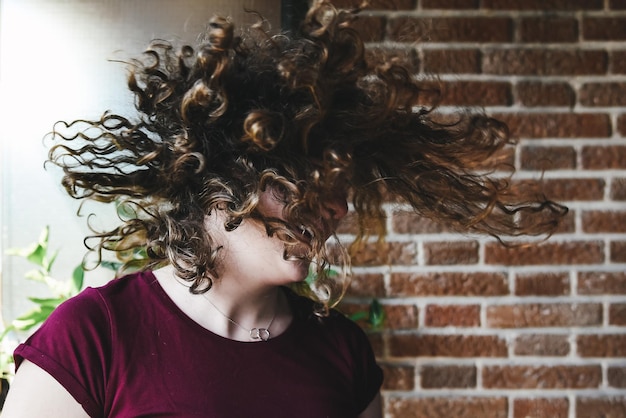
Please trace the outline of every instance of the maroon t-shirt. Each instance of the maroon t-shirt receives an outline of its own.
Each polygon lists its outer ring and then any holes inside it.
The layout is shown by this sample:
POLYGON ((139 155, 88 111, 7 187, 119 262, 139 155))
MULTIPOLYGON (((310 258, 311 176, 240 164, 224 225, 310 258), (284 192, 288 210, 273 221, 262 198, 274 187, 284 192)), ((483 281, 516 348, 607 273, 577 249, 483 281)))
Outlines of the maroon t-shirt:
POLYGON ((353 322, 336 312, 321 320, 313 315, 311 301, 288 292, 295 318, 284 333, 265 342, 238 342, 221 337, 203 328, 182 312, 165 293, 152 273, 146 272, 120 278, 100 288, 89 288, 57 308, 43 326, 15 351, 16 366, 27 359, 45 370, 63 385, 91 417, 137 417, 141 416, 180 417, 284 417, 315 418, 328 417, 345 418, 354 417, 364 410, 380 389, 383 374, 376 363, 366 335, 353 322))

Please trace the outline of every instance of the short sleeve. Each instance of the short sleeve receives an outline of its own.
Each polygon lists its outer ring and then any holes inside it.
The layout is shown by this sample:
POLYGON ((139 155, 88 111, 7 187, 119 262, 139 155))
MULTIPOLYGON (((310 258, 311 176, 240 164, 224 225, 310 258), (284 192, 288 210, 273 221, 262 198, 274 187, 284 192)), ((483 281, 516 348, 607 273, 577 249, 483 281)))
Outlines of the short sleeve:
POLYGON ((351 391, 354 395, 354 403, 358 415, 365 410, 379 392, 381 388, 383 380, 383 374, 382 370, 376 361, 375 355, 368 337, 364 330, 354 322, 338 311, 332 311, 327 323, 334 324, 332 333, 337 345, 344 354, 351 370, 353 386, 351 391))
POLYGON ((108 311, 98 291, 89 287, 75 297, 65 302, 56 309, 42 326, 29 338, 17 347, 14 353, 17 370, 24 359, 28 360, 47 372, 61 384, 76 400, 91 417, 102 417, 105 393, 107 364, 110 360, 110 320, 108 311))
POLYGON ((360 413, 364 411, 379 392, 381 388, 383 380, 383 371, 377 363, 369 340, 365 332, 355 325, 357 329, 356 333, 355 360, 355 381, 356 387, 358 412, 360 413))

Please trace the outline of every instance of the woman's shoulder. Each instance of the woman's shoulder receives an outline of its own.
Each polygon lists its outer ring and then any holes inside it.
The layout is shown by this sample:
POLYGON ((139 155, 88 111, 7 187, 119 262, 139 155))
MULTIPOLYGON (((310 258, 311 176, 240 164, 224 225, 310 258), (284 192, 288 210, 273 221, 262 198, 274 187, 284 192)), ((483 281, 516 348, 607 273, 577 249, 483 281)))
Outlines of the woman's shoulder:
POLYGON ((150 284, 154 277, 151 272, 139 272, 120 277, 100 286, 85 288, 77 295, 65 301, 54 310, 50 318, 53 321, 74 323, 75 322, 91 322, 100 318, 104 319, 109 317, 116 306, 126 306, 136 304, 150 292, 150 284))
POLYGON ((321 308, 316 302, 304 296, 299 295, 288 288, 287 293, 295 318, 305 322, 312 326, 318 327, 326 332, 339 336, 343 339, 347 337, 361 339, 366 335, 362 328, 349 318, 343 313, 337 309, 331 309, 324 315, 317 313, 321 308))

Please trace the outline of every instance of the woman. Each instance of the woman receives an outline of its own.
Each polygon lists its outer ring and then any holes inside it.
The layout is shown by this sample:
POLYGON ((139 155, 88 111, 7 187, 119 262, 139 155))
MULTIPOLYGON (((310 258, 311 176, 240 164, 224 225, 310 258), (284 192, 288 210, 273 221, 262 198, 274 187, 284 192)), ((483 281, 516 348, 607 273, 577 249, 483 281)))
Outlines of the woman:
POLYGON ((121 204, 129 214, 116 229, 96 234, 93 251, 111 250, 128 259, 127 267, 141 270, 96 289, 88 289, 56 310, 43 327, 16 350, 17 373, 4 412, 8 416, 66 416, 381 417, 381 373, 364 333, 332 308, 343 294, 348 277, 349 255, 371 236, 384 236, 383 202, 393 199, 409 203, 417 213, 462 229, 497 236, 550 234, 567 209, 544 198, 533 184, 520 189, 501 176, 491 176, 484 170, 510 141, 505 125, 483 115, 437 115, 433 107, 423 107, 437 90, 414 79, 405 67, 393 61, 374 66, 365 61, 363 42, 350 26, 357 12, 338 11, 324 1, 311 7, 297 37, 269 36, 256 26, 236 37, 231 23, 218 17, 212 20, 205 40, 196 48, 154 42, 142 59, 131 62, 128 86, 135 96, 137 115, 104 114, 99 121, 76 121, 52 133, 60 142, 50 150, 50 161, 64 169, 63 184, 72 197, 121 204), (333 238, 338 221, 347 214, 349 197, 359 232, 347 251, 333 238), (339 266, 340 274, 330 274, 329 265, 339 266), (135 261, 137 250, 145 251, 146 257, 135 261))

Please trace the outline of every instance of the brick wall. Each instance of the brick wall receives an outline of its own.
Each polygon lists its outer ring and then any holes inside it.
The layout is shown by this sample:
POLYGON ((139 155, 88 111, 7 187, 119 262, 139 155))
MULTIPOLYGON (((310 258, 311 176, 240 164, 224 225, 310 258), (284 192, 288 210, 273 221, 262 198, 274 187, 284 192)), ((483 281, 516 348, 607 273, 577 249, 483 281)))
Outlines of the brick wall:
MULTIPOLYGON (((508 249, 483 237, 461 236, 410 214, 404 206, 388 205, 388 233, 385 249, 368 248, 354 260, 355 277, 346 309, 357 309, 376 296, 388 314, 384 330, 370 335, 385 372, 385 413, 388 418, 420 417, 551 418, 626 417, 626 42, 626 0, 372 0, 372 8, 355 24, 373 47, 381 47, 415 67, 417 73, 438 73, 445 84, 444 105, 484 106, 487 112, 508 122, 519 143, 512 158, 520 179, 545 177, 546 193, 570 207, 570 213, 557 234, 540 245, 508 249)), ((339 7, 357 3, 349 0, 335 0, 339 7)), ((352 233, 346 226, 341 233, 352 233)))

